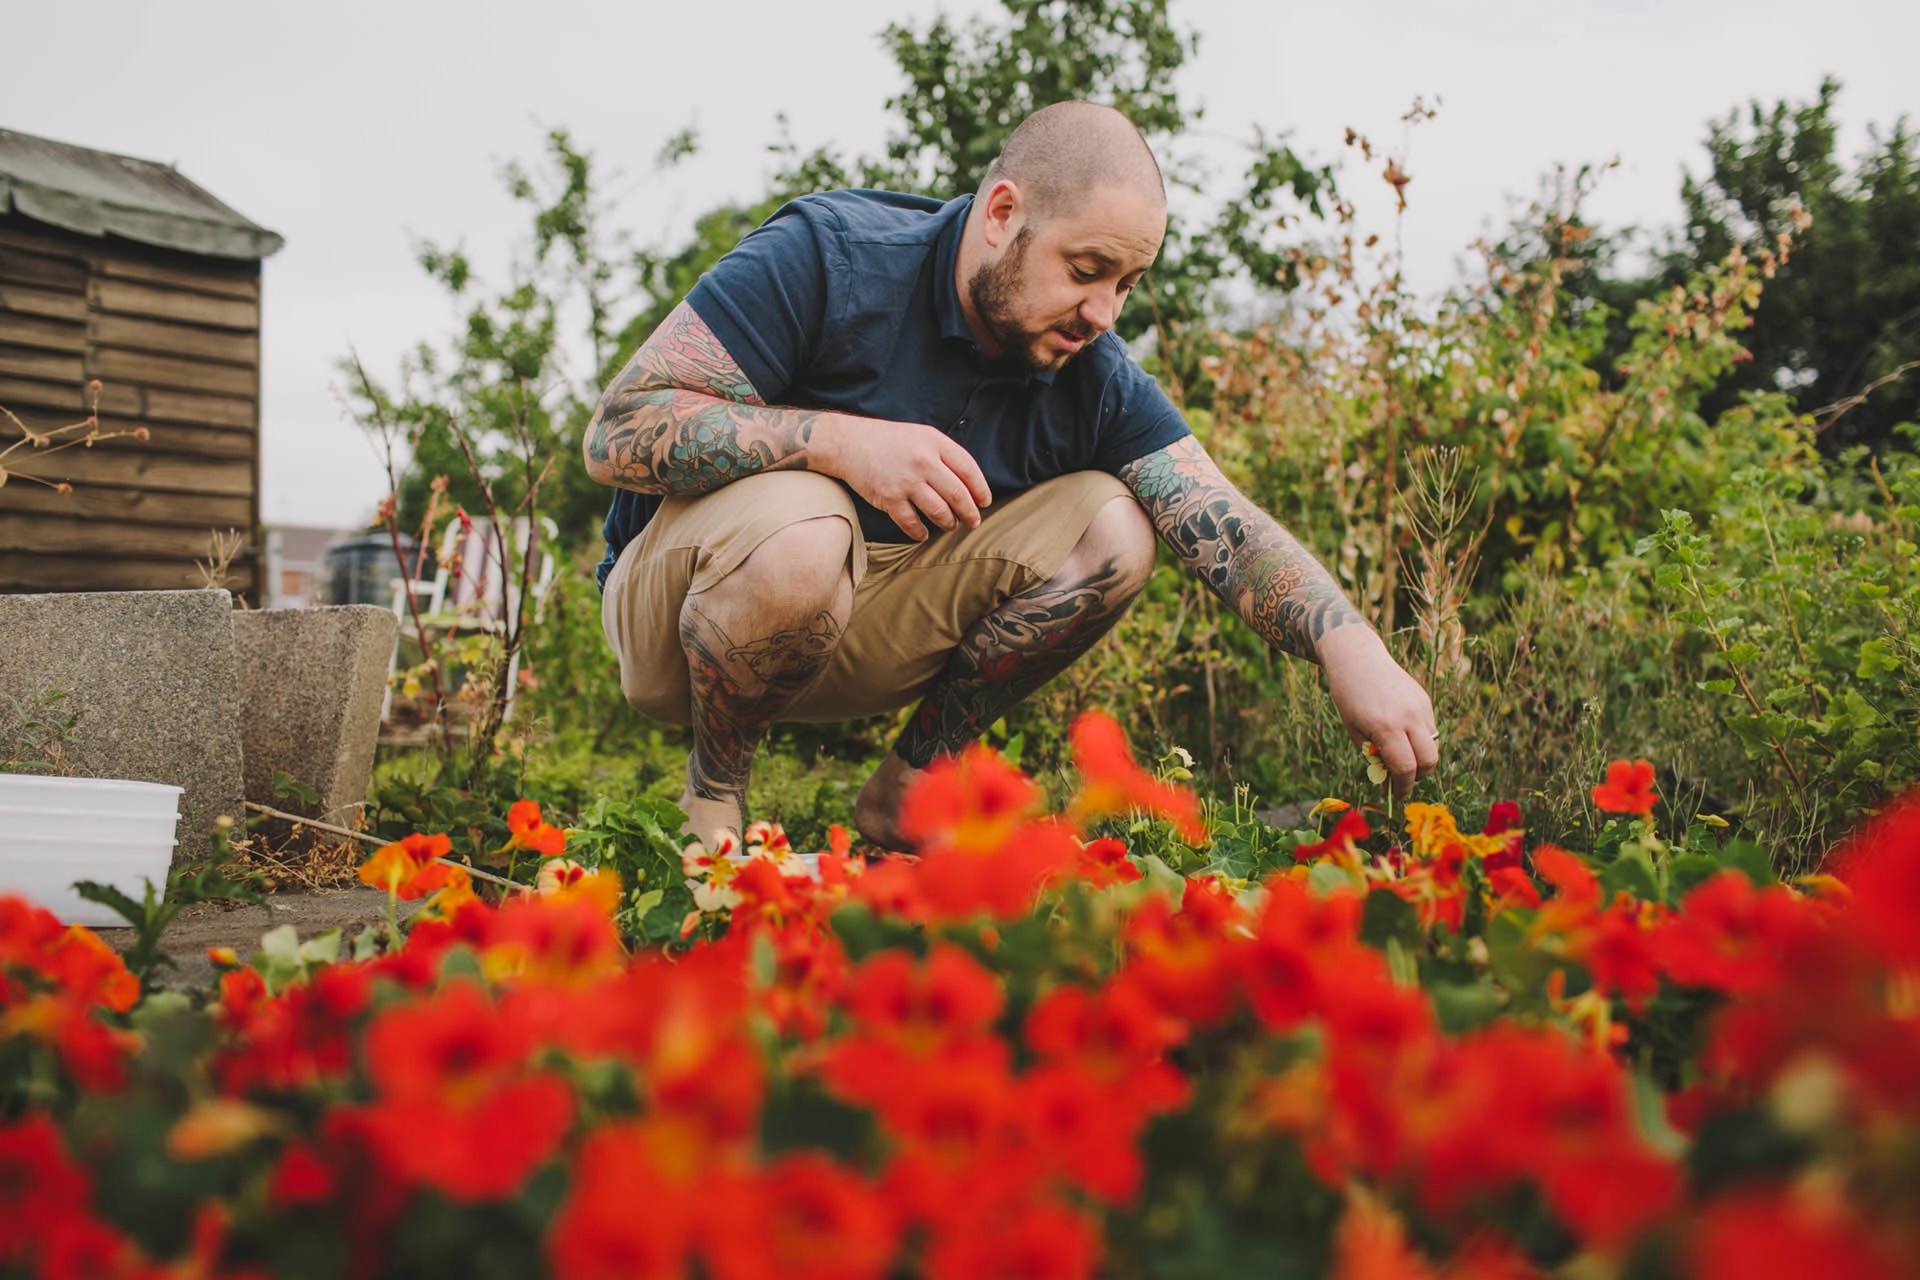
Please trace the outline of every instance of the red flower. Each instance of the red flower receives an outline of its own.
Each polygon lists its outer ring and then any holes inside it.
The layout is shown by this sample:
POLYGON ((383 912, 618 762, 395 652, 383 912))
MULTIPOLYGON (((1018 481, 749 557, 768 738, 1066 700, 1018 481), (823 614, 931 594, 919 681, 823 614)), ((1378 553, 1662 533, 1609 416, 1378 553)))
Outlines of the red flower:
POLYGON ((1654 766, 1646 760, 1627 761, 1615 760, 1608 765, 1606 782, 1592 788, 1592 800, 1603 811, 1649 816, 1658 798, 1653 790, 1654 766))
POLYGON ((1876 1243, 1865 1223, 1841 1201, 1827 1202, 1781 1190, 1745 1191, 1713 1201, 1701 1211, 1686 1253, 1686 1273, 1701 1280, 1797 1280, 1818 1275, 1824 1280, 1892 1280, 1913 1272, 1900 1268, 1876 1243))
POLYGON ((986 1033, 999 1018, 1005 1003, 998 978, 958 947, 937 941, 922 963, 898 948, 881 952, 854 969, 843 1008, 864 1029, 880 1034, 917 1054, 935 1052, 942 1043, 986 1033))
POLYGON ((1124 1086, 1107 1085, 1069 1062, 1038 1067, 1018 1081, 1018 1110, 1024 1143, 1044 1160, 1048 1169, 1104 1204, 1123 1206, 1135 1201, 1145 1172, 1137 1140, 1148 1114, 1128 1097, 1124 1086))
POLYGON ((1235 898, 1212 880, 1187 880, 1178 912, 1159 894, 1150 895, 1130 914, 1123 928, 1130 960, 1124 973, 1171 1015, 1196 1025, 1211 1025, 1225 1016, 1238 1001, 1238 985, 1233 972, 1240 939, 1229 934, 1245 917, 1235 898))
POLYGON ((51 1120, 41 1115, 32 1115, 14 1124, 0 1125, 0 1266, 16 1260, 54 1223, 85 1215, 90 1190, 88 1180, 68 1155, 64 1139, 51 1120))
POLYGON ((1920 967, 1920 790, 1894 801, 1845 842, 1834 858, 1838 876, 1853 889, 1853 898, 1848 927, 1857 928, 1883 957, 1898 966, 1920 967))
POLYGON ((297 1142, 288 1146, 282 1153, 270 1177, 267 1194, 269 1204, 278 1209, 320 1203, 332 1198, 336 1184, 334 1171, 309 1144, 297 1142))
POLYGON ((914 868, 915 892, 924 922, 933 923, 970 920, 983 914, 1001 920, 1025 916, 1044 887, 1076 864, 1082 856, 1081 845, 1071 829, 1055 819, 1030 820, 1013 831, 999 848, 970 852, 956 847, 930 850, 914 868))
POLYGON ((1372 834, 1369 825, 1358 810, 1348 810, 1340 818, 1326 839, 1316 844, 1299 845, 1295 847, 1294 856, 1297 862, 1305 863, 1324 858, 1331 858, 1342 866, 1358 867, 1363 859, 1356 844, 1372 834))
POLYGON ((1363 902, 1352 892, 1316 899, 1297 881, 1275 877, 1266 882, 1268 897, 1250 943, 1240 950, 1248 998, 1256 1015, 1271 1029, 1286 1030, 1314 1014, 1320 1008, 1319 973, 1345 965, 1370 966, 1381 962, 1378 954, 1363 947, 1357 940, 1363 902))
POLYGON ((1635 1012, 1643 1009, 1647 1000, 1659 990, 1659 973, 1652 933, 1642 924, 1639 908, 1624 895, 1598 917, 1597 928, 1575 950, 1576 958, 1587 967, 1597 989, 1605 996, 1620 996, 1635 1012))
POLYGON ((1521 811, 1517 803, 1510 801, 1500 801, 1491 805, 1488 818, 1483 828, 1483 835, 1495 835, 1519 828, 1522 824, 1521 811))
POLYGON ((956 757, 944 757, 935 761, 909 790, 901 810, 901 833, 918 848, 979 853, 998 851, 1037 807, 1041 798, 1038 786, 988 747, 975 743, 956 757))
POLYGON ((1092 842, 1083 850, 1076 874, 1080 880, 1095 889, 1137 881, 1143 878, 1143 873, 1129 859, 1125 842, 1107 836, 1092 842))
POLYGON ((1523 869, 1517 866, 1488 867, 1489 886, 1494 899, 1493 908, 1494 912, 1515 906, 1538 909, 1543 901, 1531 879, 1523 869))
POLYGON ((584 1143, 574 1167, 568 1193, 547 1236, 547 1253, 559 1280, 681 1280, 686 1275, 701 1198, 693 1191, 667 1182, 653 1164, 635 1123, 605 1125, 584 1143))
POLYGON ((896 1250, 899 1228, 890 1207, 870 1184, 818 1152, 804 1151, 781 1156, 759 1174, 742 1203, 727 1205, 728 1217, 752 1224, 750 1230, 719 1229, 712 1234, 709 1250, 715 1280, 875 1280, 888 1274, 896 1250))
POLYGON ((1101 1257, 1100 1236, 1095 1224, 1083 1215, 1051 1201, 1037 1200, 1018 1207, 987 1231, 970 1227, 940 1232, 928 1251, 927 1280, 978 1280, 982 1277, 1018 1277, 1022 1280, 1090 1280, 1101 1257))
POLYGON ((1195 794, 1154 778, 1134 762, 1121 727, 1113 717, 1101 711, 1087 711, 1077 718, 1069 731, 1076 768, 1081 774, 1081 787, 1070 807, 1070 816, 1081 825, 1095 818, 1139 809, 1168 820, 1188 843, 1199 844, 1208 839, 1195 794))
POLYGON ((1134 1078, 1139 1069, 1159 1064, 1166 1049, 1186 1039, 1186 1026, 1162 1012, 1139 985, 1122 977, 1096 992, 1072 985, 1060 985, 1034 1002, 1026 1020, 1025 1039, 1030 1049, 1044 1060, 1068 1062, 1109 1084, 1134 1078))
POLYGON ((1797 927, 1805 927, 1805 916, 1791 891, 1778 886, 1758 892, 1743 873, 1724 870, 1691 890, 1682 901, 1677 913, 1658 927, 1651 942, 1666 974, 1681 986, 1707 988, 1733 994, 1761 991, 1780 978, 1780 945, 1797 927))

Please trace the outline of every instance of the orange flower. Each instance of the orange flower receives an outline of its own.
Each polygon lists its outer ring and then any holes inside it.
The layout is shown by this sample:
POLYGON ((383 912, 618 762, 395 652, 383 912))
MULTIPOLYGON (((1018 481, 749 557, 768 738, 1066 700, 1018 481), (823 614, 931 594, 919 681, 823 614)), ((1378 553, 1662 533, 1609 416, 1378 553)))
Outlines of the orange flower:
POLYGON ((566 837, 565 831, 550 825, 543 820, 540 806, 534 801, 522 799, 510 807, 507 820, 511 836, 507 848, 529 850, 543 857, 557 857, 564 853, 566 837))
POLYGON ((430 836, 415 833, 380 848, 359 868, 359 880, 407 900, 417 899, 444 886, 445 881, 413 883, 438 858, 448 856, 451 848, 450 837, 444 833, 430 836))
POLYGON ((1606 782, 1592 788, 1592 801, 1603 811, 1638 815, 1644 818, 1649 817, 1658 798, 1653 789, 1655 767, 1643 758, 1630 763, 1617 759, 1608 765, 1606 782))
POLYGON ((1439 1280, 1436 1272, 1409 1241, 1403 1221, 1358 1184, 1348 1192, 1346 1209, 1335 1232, 1335 1280, 1439 1280))
POLYGON ((1160 781, 1134 763, 1120 724, 1107 713, 1095 710, 1079 715, 1069 732, 1076 767, 1081 775, 1081 786, 1070 807, 1069 818, 1082 825, 1095 818, 1140 809, 1171 822, 1183 839, 1195 845, 1205 842, 1208 836, 1199 814, 1198 800, 1191 792, 1160 781))

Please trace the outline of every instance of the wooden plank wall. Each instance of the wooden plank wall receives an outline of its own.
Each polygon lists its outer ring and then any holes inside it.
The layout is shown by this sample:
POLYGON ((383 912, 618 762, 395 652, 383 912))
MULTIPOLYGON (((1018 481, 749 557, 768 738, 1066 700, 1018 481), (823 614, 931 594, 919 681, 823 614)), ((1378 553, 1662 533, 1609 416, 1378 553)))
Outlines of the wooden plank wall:
MULTIPOLYGON (((228 586, 255 601, 262 599, 259 505, 259 386, 260 276, 258 263, 208 259, 64 232, 9 215, 0 215, 0 402, 37 432, 85 419, 88 380, 101 381, 100 426, 107 433, 146 428, 146 442, 126 436, 35 458, 30 448, 17 449, 2 465, 73 486, 66 495, 16 476, 0 487, 0 592, 161 589, 205 586, 202 570, 213 531, 239 530, 247 548, 234 563, 228 586)), ((19 432, 0 417, 0 450, 19 432)))

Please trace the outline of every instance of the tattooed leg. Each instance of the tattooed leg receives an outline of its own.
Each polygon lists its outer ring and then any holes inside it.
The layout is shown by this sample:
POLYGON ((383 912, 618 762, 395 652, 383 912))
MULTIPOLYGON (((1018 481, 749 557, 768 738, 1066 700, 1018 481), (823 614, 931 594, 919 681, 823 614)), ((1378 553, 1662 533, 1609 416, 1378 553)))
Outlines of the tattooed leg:
POLYGON ((985 728, 1083 655, 1116 623, 1152 573, 1155 545, 1152 527, 1135 501, 1120 499, 1102 506, 1060 570, 1048 581, 1009 600, 974 623, 962 637, 935 686, 926 694, 889 754, 864 787, 856 803, 856 825, 870 842, 891 850, 905 847, 897 827, 900 804, 909 785, 934 758, 957 752, 979 737, 985 728))
POLYGON ((705 840, 716 828, 742 829, 751 758, 772 722, 819 674, 837 646, 851 611, 852 585, 847 565, 852 532, 844 520, 830 517, 798 522, 770 536, 732 573, 710 589, 688 596, 680 614, 680 635, 691 673, 693 742, 687 768, 687 787, 681 803, 689 818, 687 830, 705 840))

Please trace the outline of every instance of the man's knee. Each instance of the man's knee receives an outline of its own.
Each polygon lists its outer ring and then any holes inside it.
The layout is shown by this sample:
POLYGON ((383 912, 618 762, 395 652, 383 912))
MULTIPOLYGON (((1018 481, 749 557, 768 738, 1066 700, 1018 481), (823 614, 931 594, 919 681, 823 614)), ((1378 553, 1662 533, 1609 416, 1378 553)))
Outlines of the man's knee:
POLYGON ((1096 513, 1069 557, 1068 568, 1084 573, 1098 573, 1109 581, 1111 593, 1122 602, 1129 601, 1142 590, 1152 573, 1156 558, 1157 544, 1155 530, 1142 508, 1130 496, 1106 502, 1096 513))
POLYGON ((824 609, 837 614, 843 624, 851 603, 851 554, 853 531, 848 521, 838 516, 821 516, 791 523, 767 535, 736 569, 701 595, 728 594, 758 611, 779 616, 810 616, 824 609))

